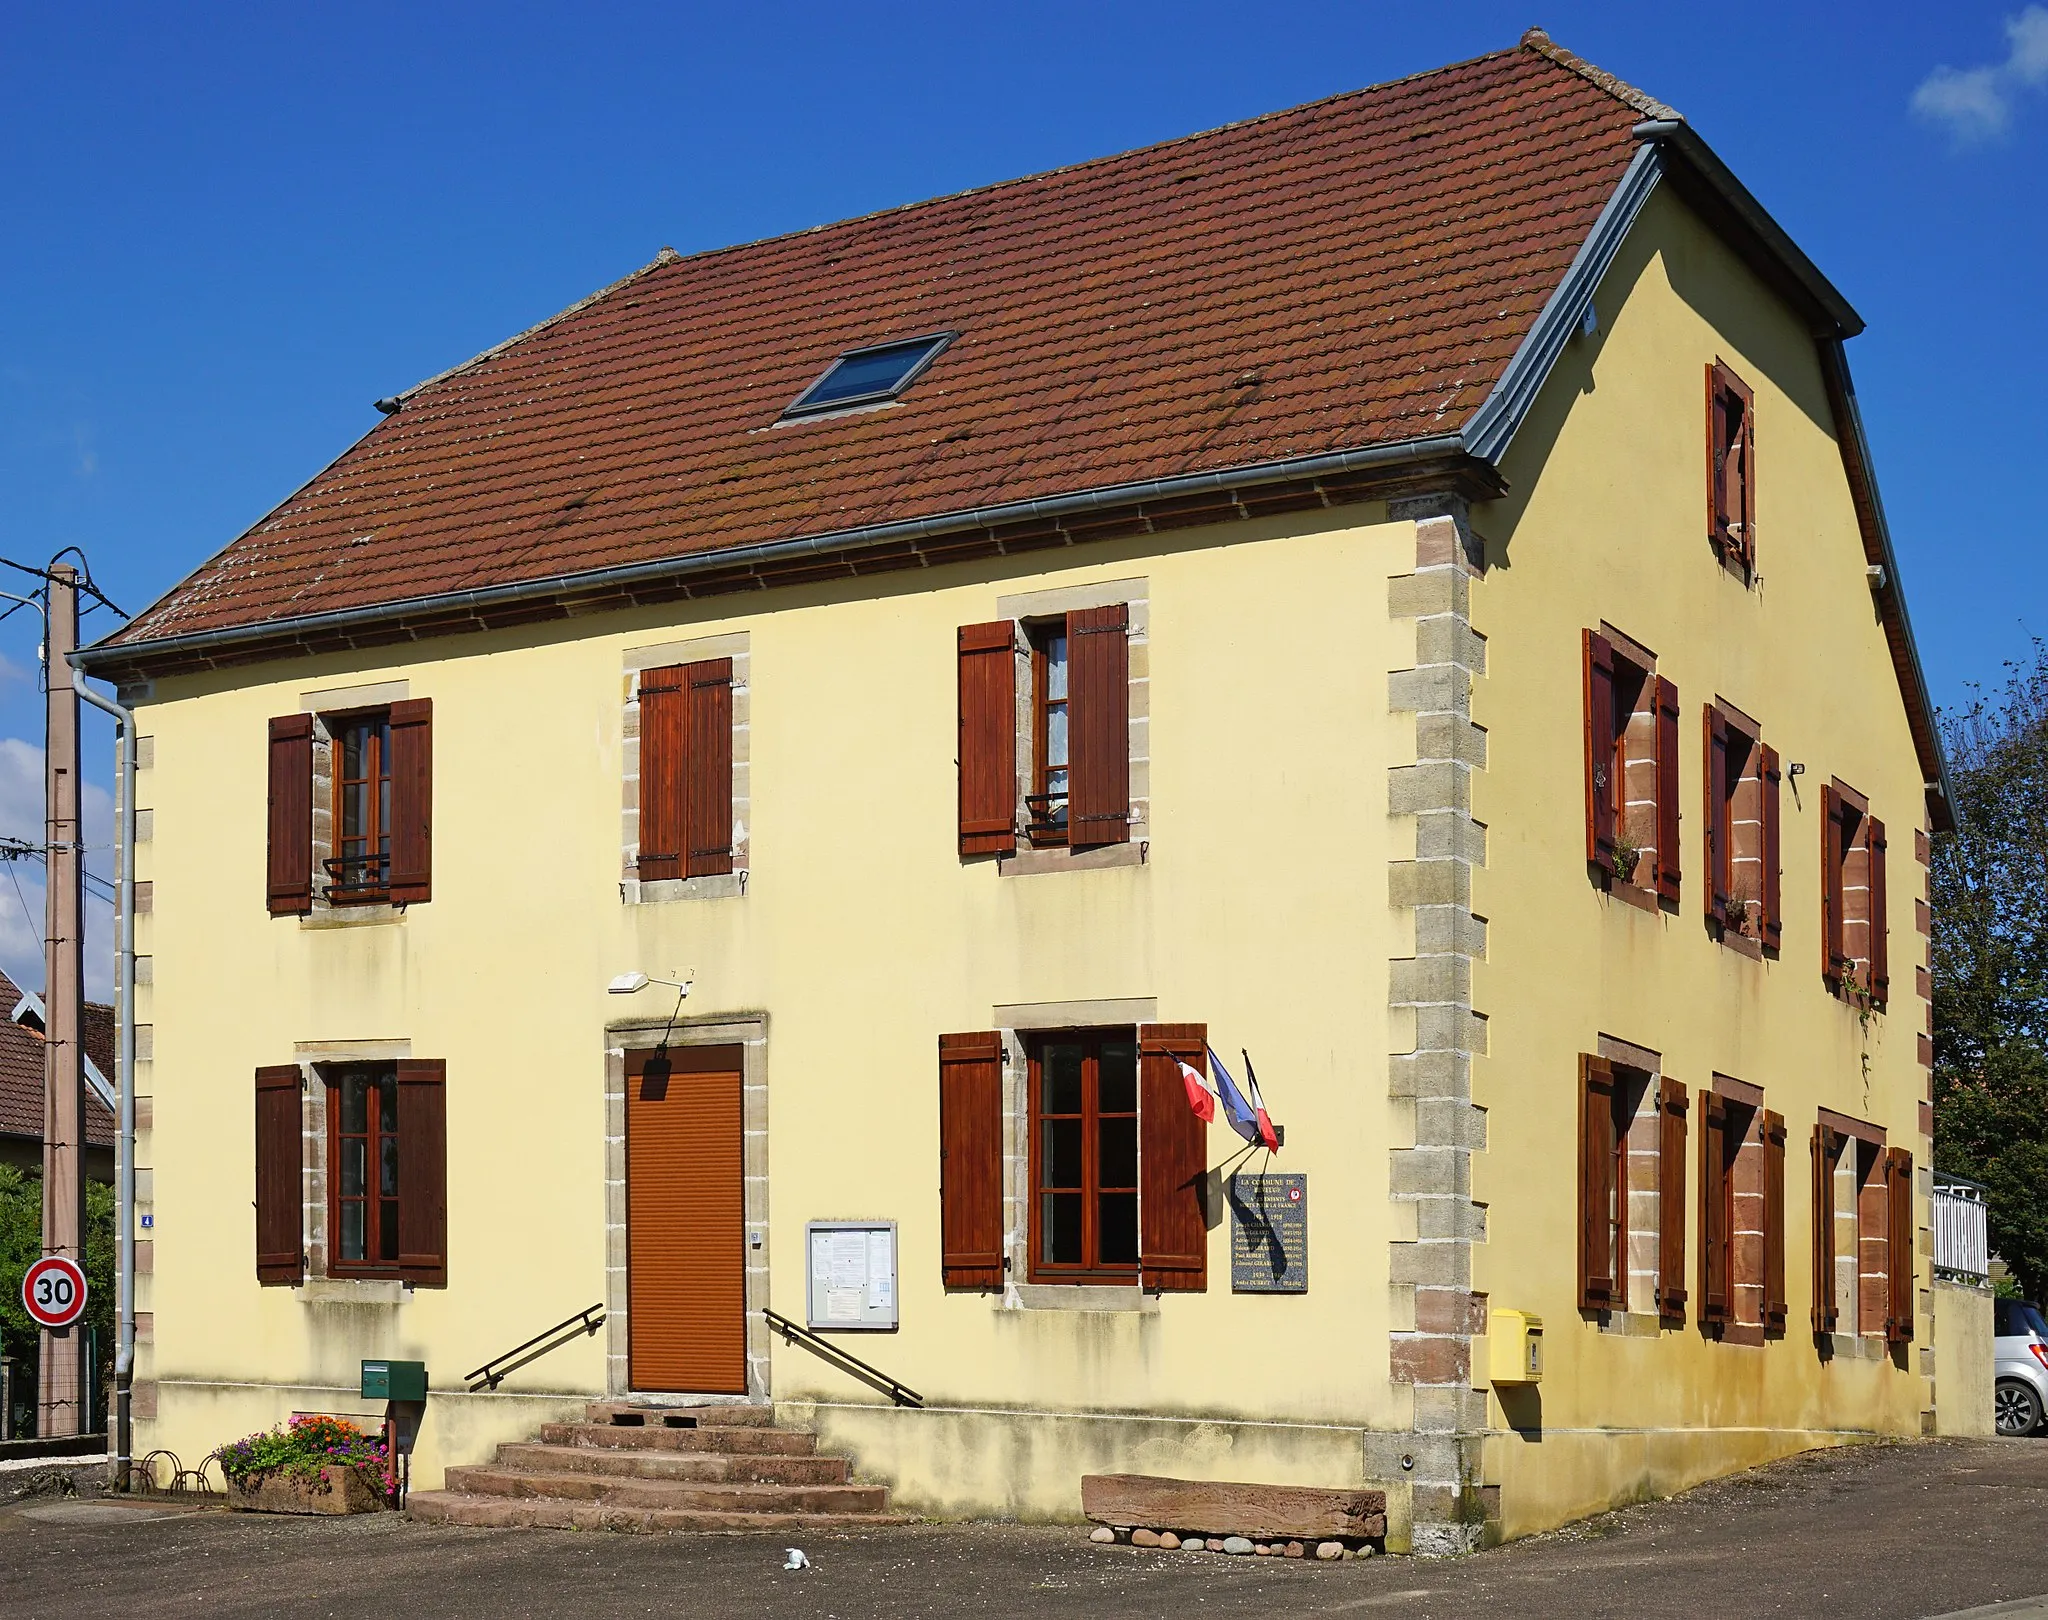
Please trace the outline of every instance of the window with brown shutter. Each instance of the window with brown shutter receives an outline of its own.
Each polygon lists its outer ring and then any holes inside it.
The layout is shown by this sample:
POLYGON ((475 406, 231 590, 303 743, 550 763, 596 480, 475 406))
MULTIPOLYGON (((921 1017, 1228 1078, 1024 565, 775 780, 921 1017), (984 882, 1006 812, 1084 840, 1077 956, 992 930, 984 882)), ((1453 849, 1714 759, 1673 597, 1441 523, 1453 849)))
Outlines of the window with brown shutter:
POLYGON ((1207 1165, 1207 1126, 1191 1109, 1178 1065, 1183 1061, 1203 1075, 1207 1073, 1206 1024, 1159 1024, 1139 1027, 1139 1091, 1140 1251, 1143 1288, 1154 1291, 1205 1291, 1208 1229, 1203 1199, 1207 1165))
POLYGON ((1822 880, 1824 975, 1836 992, 1864 1006, 1882 1010, 1889 994, 1885 824, 1870 814, 1868 800, 1837 778, 1822 788, 1822 880))
POLYGON ((1076 849, 1129 842, 1130 812, 1128 607, 1119 603, 1067 614, 1070 669, 1070 700, 1067 721, 1072 743, 1068 785, 1070 790, 1067 842, 1076 849))
POLYGON ((939 1039, 939 1094, 942 1281, 946 1288, 999 1289, 1004 1281, 1002 1186, 1003 1173, 1001 1039, 996 1031, 941 1035, 939 1039))
POLYGON ((297 1065, 259 1067, 255 1071, 255 1122, 254 1141, 256 1270, 260 1286, 297 1286, 304 1278, 303 1225, 303 1148, 302 1071, 297 1065))
POLYGON ((1015 624, 1003 620, 959 628, 957 635, 957 700, 958 846, 961 857, 1012 854, 1016 849, 1017 743, 1015 624))
POLYGON ((1758 722, 1719 698, 1703 711, 1706 873, 1703 896, 1706 914, 1724 943, 1736 944, 1753 956, 1756 949, 1741 942, 1769 943, 1767 921, 1774 882, 1767 868, 1767 827, 1772 787, 1764 778, 1768 750, 1762 745, 1758 722))
POLYGON ((1763 1178, 1763 1265, 1762 1326, 1767 1334, 1783 1334, 1788 1316, 1785 1271, 1785 1158, 1786 1130, 1782 1115, 1765 1110, 1760 1121, 1763 1178))
POLYGON ((1615 1308, 1617 1256, 1614 1239, 1616 1186, 1615 1076, 1608 1059, 1581 1053, 1579 1099, 1578 1260, 1579 1309, 1603 1313, 1615 1308))
POLYGON ((267 895, 267 909, 272 916, 304 915, 312 911, 313 807, 312 748, 315 722, 309 713, 273 717, 268 724, 267 895))
POLYGON ((1699 1291, 1698 1318, 1703 1327, 1725 1327, 1733 1320, 1733 1288, 1730 1259, 1734 1215, 1728 1101, 1717 1093, 1702 1091, 1700 1099, 1700 1173, 1698 1229, 1699 1261, 1699 1291))
POLYGON ((1752 391, 1724 364, 1716 360, 1706 371, 1707 421, 1708 525, 1710 542, 1723 562, 1746 580, 1754 577, 1756 562, 1754 404, 1752 391))
POLYGON ((328 1270, 331 1275, 393 1278, 434 1288, 446 1285, 446 1144, 445 1065, 441 1060, 408 1059, 393 1063, 322 1066, 321 1077, 326 1086, 328 1193, 328 1270))
POLYGON ((1911 1154, 1900 1148, 1886 1149, 1887 1238, 1885 1263, 1888 1292, 1885 1336, 1891 1344, 1902 1344, 1913 1340, 1917 1270, 1914 1254, 1914 1195, 1911 1154))
POLYGON ((1838 1318, 1836 1270, 1836 1242, 1835 1165, 1844 1140, 1825 1123, 1816 1123, 1810 1137, 1813 1221, 1811 1326, 1815 1335, 1829 1335, 1836 1331, 1838 1318))
POLYGON ((1587 859, 1610 887, 1619 884, 1663 900, 1676 900, 1680 889, 1676 743, 1677 697, 1674 685, 1656 675, 1654 653, 1605 622, 1596 630, 1583 631, 1587 859))
POLYGON ((390 773, 389 901, 398 906, 425 903, 431 898, 433 735, 432 699, 411 699, 393 703, 389 709, 390 773))
POLYGON ((1658 1310, 1663 1326, 1682 1327, 1686 1321, 1685 1246, 1686 1124, 1688 1101, 1686 1086, 1667 1076, 1660 1079, 1659 1164, 1659 1265, 1658 1310))
POLYGON ((1045 1282, 1137 1282, 1140 1258, 1141 1095, 1138 1042, 1130 1028, 1050 1032, 1029 1038, 1030 1278, 1045 1282))
POLYGON ((727 657, 643 671, 640 678, 639 803, 637 873, 642 882, 728 874, 733 870, 732 729, 732 659, 727 657))

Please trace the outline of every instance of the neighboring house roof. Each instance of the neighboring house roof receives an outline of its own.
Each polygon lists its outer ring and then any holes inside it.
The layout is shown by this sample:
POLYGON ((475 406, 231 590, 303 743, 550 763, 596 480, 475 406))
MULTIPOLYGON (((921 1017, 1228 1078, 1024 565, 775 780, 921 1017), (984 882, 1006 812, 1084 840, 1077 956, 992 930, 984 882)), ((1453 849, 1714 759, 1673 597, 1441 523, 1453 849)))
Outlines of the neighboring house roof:
MULTIPOLYGON (((19 989, 4 973, 0 973, 0 1006, 12 1010, 0 1023, 0 1136, 42 1141, 45 1121, 45 1046, 42 1030, 42 1004, 39 997, 19 989)), ((83 1030, 87 1060, 105 1077, 114 1072, 114 1011, 110 1005, 86 1003, 83 1030)), ((89 1084, 86 1093, 86 1136, 89 1146, 113 1148, 116 1126, 112 1115, 89 1084)))
MULTIPOLYGON (((1118 156, 752 244, 656 261, 550 320, 386 402, 387 417, 310 483, 79 662, 113 676, 211 667, 819 577, 834 577, 1397 492, 1401 486, 1497 493, 1499 457, 1650 190, 1668 177, 1804 314, 1825 351, 1862 328, 1854 311, 1674 112, 1530 32, 1516 49, 1118 156), (843 350, 943 331, 959 335, 894 405, 780 423, 781 413, 843 350)), ((1888 626, 1927 776, 1941 776, 1939 749, 1844 368, 1836 408, 1870 560, 1889 564, 1888 626)))

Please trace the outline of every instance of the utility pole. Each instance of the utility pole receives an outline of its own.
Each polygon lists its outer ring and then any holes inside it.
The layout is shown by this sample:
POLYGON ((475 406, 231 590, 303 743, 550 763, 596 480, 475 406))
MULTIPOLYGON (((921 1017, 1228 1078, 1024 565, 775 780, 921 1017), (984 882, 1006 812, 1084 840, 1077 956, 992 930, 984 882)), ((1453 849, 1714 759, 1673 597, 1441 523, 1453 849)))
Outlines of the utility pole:
MULTIPOLYGON (((64 1255, 84 1267, 84 1105, 81 1031, 83 976, 82 923, 83 868, 80 811, 80 708, 68 659, 78 640, 77 574, 71 566, 57 563, 49 570, 45 670, 46 700, 46 814, 45 1111, 43 1181, 43 1255, 64 1255)), ((81 1322, 66 1330, 42 1330, 40 1341, 39 1436, 65 1436, 83 1433, 87 1368, 83 1365, 84 1330, 81 1322)))

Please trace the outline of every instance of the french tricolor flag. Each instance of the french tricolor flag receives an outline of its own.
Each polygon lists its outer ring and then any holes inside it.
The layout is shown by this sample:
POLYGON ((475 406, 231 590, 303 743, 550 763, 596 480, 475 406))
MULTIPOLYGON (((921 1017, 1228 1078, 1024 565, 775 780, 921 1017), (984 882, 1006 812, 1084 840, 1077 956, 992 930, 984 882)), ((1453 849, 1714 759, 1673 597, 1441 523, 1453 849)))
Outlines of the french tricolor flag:
POLYGON ((1219 1102, 1229 1124, 1246 1141, 1276 1152, 1280 1144, 1279 1134, 1269 1117, 1247 1056, 1247 1076, 1251 1087, 1249 1100, 1211 1047, 1207 1057, 1217 1085, 1213 1092, 1200 1073, 1184 1060, 1178 1063, 1191 1109, 1205 1122, 1214 1122, 1219 1102))

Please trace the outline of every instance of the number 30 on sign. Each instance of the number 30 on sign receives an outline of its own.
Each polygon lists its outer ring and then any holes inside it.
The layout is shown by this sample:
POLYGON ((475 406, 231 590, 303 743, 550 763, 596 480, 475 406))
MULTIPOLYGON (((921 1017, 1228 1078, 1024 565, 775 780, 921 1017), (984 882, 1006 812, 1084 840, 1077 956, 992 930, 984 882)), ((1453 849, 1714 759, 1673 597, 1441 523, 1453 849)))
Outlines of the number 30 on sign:
POLYGON ((43 1327, 56 1329, 70 1326, 84 1313, 88 1292, 86 1280, 80 1267, 69 1258, 52 1256, 38 1260, 25 1271, 22 1287, 23 1303, 30 1317, 43 1327))

